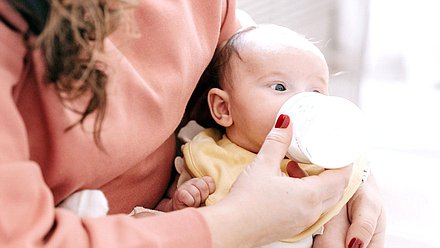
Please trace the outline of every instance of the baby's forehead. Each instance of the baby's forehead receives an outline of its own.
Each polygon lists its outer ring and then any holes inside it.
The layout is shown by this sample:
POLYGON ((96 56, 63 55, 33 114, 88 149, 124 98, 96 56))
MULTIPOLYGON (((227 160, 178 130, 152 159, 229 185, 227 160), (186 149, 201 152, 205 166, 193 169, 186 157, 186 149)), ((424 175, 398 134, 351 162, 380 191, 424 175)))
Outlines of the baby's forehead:
POLYGON ((311 51, 316 53, 320 53, 319 49, 310 41, 303 36, 297 33, 290 29, 281 26, 270 24, 263 24, 258 26, 254 29, 252 29, 245 33, 241 36, 242 49, 251 48, 255 48, 261 51, 276 51, 287 47, 292 48, 296 48, 300 50, 304 50, 311 51))

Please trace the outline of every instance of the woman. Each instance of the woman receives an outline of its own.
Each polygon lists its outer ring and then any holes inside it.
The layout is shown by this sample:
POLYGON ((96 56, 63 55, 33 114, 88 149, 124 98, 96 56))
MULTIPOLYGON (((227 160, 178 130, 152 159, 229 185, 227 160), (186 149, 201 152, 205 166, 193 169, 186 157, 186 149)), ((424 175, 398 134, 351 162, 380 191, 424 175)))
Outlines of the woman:
MULTIPOLYGON (((340 198, 349 171, 328 171, 319 177, 296 181, 281 177, 272 165, 285 154, 290 134, 286 127, 289 123, 274 128, 269 135, 258 158, 240 178, 227 198, 215 206, 196 209, 187 209, 156 217, 135 219, 119 213, 128 213, 137 205, 154 208, 166 193, 171 175, 172 162, 175 154, 175 139, 173 133, 182 118, 186 104, 201 74, 213 55, 216 45, 231 35, 239 26, 235 18, 234 1, 141 1, 135 8, 127 0, 111 1, 12 0, 0 2, 0 93, 0 171, 0 246, 73 246, 77 247, 98 246, 129 246, 204 247, 214 246, 222 247, 255 246, 287 237, 302 230, 340 198), (111 216, 94 219, 82 219, 65 210, 56 207, 64 198, 81 189, 101 189, 109 201, 111 216), (264 211, 268 208, 279 210, 269 216, 264 211), (267 192, 261 192, 257 187, 264 184, 267 192), (133 10, 133 18, 124 17, 133 10), (330 190, 317 192, 318 187, 330 190), (270 192, 281 192, 285 192, 281 196, 270 192)), ((366 221, 382 226, 384 222, 379 220, 381 206, 370 208, 370 204, 377 204, 377 192, 370 186, 364 188, 374 193, 362 194, 350 205, 354 229, 349 229, 347 245, 367 244, 377 229, 365 234, 361 232, 355 217, 360 213, 371 215, 366 221)))

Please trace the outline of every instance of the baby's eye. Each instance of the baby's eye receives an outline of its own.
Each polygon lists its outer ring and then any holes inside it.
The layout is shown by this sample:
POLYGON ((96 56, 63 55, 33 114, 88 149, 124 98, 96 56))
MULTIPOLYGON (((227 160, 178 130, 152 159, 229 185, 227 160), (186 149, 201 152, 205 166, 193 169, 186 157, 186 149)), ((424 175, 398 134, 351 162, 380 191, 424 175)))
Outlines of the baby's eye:
POLYGON ((314 90, 311 92, 321 93, 323 93, 319 90, 314 90))
POLYGON ((279 83, 277 84, 275 84, 271 86, 271 88, 277 91, 285 91, 286 89, 284 85, 279 83))

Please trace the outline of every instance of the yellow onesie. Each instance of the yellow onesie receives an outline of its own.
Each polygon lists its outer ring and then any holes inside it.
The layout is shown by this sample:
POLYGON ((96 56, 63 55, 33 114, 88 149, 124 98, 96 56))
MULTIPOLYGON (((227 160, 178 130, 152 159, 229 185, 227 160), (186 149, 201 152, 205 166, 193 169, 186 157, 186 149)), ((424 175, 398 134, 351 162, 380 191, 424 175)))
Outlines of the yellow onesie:
MULTIPOLYGON (((233 183, 244 169, 248 165, 252 162, 256 154, 248 151, 232 143, 226 136, 221 134, 218 130, 210 128, 204 130, 198 134, 189 142, 184 145, 183 152, 188 172, 194 177, 210 176, 214 179, 216 186, 216 191, 208 197, 205 204, 210 205, 219 201, 227 195, 233 183)), ((282 241, 287 242, 295 242, 311 235, 321 228, 328 221, 337 214, 353 195, 361 184, 368 170, 368 164, 364 158, 360 158, 354 163, 351 178, 341 201, 327 212, 321 215, 319 219, 311 226, 299 234, 293 237, 282 241)), ((312 164, 300 164, 300 167, 310 175, 315 175, 323 172, 322 168, 312 164)), ((282 171, 286 174, 286 166, 290 159, 284 159, 280 166, 282 171)))

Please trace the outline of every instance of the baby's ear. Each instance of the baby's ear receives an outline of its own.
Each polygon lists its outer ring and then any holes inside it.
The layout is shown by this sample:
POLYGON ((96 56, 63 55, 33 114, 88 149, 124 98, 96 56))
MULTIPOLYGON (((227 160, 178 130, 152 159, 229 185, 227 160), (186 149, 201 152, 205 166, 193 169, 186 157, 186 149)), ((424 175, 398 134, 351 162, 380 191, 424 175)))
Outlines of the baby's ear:
POLYGON ((214 119, 216 123, 224 127, 228 127, 232 125, 233 121, 232 116, 230 111, 229 96, 227 92, 218 88, 212 88, 208 93, 208 103, 212 118, 214 119))

